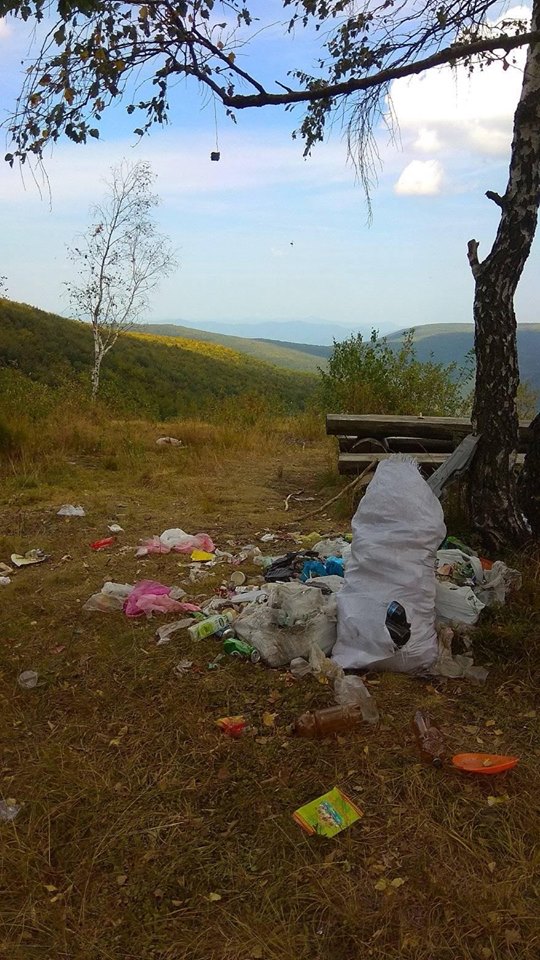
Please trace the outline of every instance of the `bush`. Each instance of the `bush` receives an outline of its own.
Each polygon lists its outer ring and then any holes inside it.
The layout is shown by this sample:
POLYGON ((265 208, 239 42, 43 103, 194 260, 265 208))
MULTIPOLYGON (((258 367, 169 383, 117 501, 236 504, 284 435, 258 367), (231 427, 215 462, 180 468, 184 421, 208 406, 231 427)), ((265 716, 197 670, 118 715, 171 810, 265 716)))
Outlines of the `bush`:
POLYGON ((354 335, 341 342, 334 341, 334 348, 328 364, 328 372, 320 370, 322 403, 326 410, 338 413, 413 415, 456 415, 465 411, 466 401, 463 396, 463 384, 471 374, 465 369, 459 370, 455 362, 447 365, 430 360, 422 362, 417 359, 414 344, 414 329, 405 333, 399 350, 391 349, 385 338, 379 339, 375 329, 369 341, 364 342, 361 334, 354 335))

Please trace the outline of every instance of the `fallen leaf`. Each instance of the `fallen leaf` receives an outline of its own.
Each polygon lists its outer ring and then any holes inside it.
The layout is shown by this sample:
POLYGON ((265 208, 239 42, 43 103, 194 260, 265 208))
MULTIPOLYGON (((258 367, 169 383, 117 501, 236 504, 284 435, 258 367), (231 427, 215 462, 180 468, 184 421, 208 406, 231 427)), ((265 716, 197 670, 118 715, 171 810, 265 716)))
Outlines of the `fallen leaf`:
POLYGON ((495 862, 491 862, 487 864, 489 871, 493 874, 496 868, 496 864, 495 862))
POLYGON ((383 891, 387 889, 388 885, 388 881, 384 878, 380 878, 375 884, 375 889, 379 891, 383 891))
POLYGON ((496 736, 502 736, 504 733, 505 732, 501 729, 497 729, 493 731, 496 736))
POLYGON ((402 878, 400 877, 396 877, 398 878, 394 878, 391 882, 391 886, 396 889, 401 887, 401 886, 405 884, 406 881, 402 878))
POLYGON ((538 715, 537 714, 536 710, 531 710, 527 712, 522 714, 521 716, 525 718, 530 718, 530 719, 534 718, 538 715))
POLYGON ((463 729, 467 732, 471 734, 476 734, 478 731, 478 726, 468 725, 463 727, 463 729))
POLYGON ((482 947, 480 951, 481 955, 486 960, 490 960, 488 959, 492 957, 492 952, 490 948, 486 947, 482 947))
POLYGON ((118 886, 123 886, 127 881, 127 875, 117 875, 116 878, 116 882, 118 886))
POLYGON ((496 725, 496 721, 492 719, 485 721, 485 725, 487 728, 492 727, 493 727, 496 725))
POLYGON ((275 720, 277 716, 277 713, 272 713, 268 711, 264 711, 262 718, 263 725, 270 728, 275 726, 275 720))
POLYGON ((208 900, 211 902, 216 902, 221 901, 222 897, 219 893, 213 892, 211 892, 208 896, 208 900))
POLYGON ((44 886, 45 890, 49 893, 53 893, 57 891, 57 887, 53 885, 45 884, 44 886))
POLYGON ((488 796, 487 801, 488 806, 493 807, 493 806, 506 803, 508 800, 508 796, 509 795, 505 794, 500 796, 494 796, 492 795, 488 796))
POLYGON ((110 746, 114 746, 118 747, 122 744, 119 738, 114 738, 110 740, 108 745, 110 746))

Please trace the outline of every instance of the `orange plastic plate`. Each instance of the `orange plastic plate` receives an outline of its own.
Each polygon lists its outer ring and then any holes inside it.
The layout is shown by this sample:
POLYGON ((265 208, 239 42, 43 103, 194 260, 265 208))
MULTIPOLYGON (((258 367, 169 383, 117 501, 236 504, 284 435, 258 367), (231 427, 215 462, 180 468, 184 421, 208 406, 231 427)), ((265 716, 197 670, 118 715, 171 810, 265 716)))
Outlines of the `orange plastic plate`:
POLYGON ((479 753, 465 753, 452 756, 452 762, 454 766, 463 771, 476 774, 491 775, 504 772, 515 767, 519 761, 519 758, 510 756, 479 753))

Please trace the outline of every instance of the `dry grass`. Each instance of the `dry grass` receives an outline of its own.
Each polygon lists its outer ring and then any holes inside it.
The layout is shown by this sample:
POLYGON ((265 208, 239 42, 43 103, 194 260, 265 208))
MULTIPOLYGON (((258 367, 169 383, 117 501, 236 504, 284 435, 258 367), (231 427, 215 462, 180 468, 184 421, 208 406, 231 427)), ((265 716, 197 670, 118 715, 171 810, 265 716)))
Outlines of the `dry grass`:
MULTIPOLYGON (((186 581, 175 555, 136 561, 132 551, 92 553, 88 546, 116 518, 126 529, 119 542, 129 544, 172 525, 211 532, 219 545, 247 543, 266 528, 283 531, 279 549, 291 546, 285 524, 307 508, 302 504, 285 514, 283 498, 297 488, 325 500, 333 491, 321 485, 333 462, 332 448, 314 423, 269 425, 265 431, 187 422, 158 427, 144 423, 90 424, 84 420, 35 459, 14 460, 5 477, 0 556, 39 545, 53 555, 48 563, 18 572, 9 587, 0 587, 3 617, 0 650, 0 726, 3 754, 0 795, 25 805, 15 822, 0 824, 0 957, 12 960, 328 960, 536 960, 540 953, 538 921, 538 821, 540 788, 537 710, 539 636, 538 561, 521 558, 528 582, 521 594, 487 621, 478 634, 478 649, 492 669, 485 688, 455 681, 436 685, 391 675, 371 679, 382 717, 381 726, 325 742, 290 738, 285 728, 302 710, 331 701, 331 691, 312 680, 293 682, 286 672, 230 661, 214 672, 206 669, 220 642, 192 643, 181 633, 167 646, 155 647, 155 623, 80 611, 81 603, 108 578, 126 582, 151 576, 170 584, 186 581), (450 750, 477 749, 519 754, 520 767, 501 778, 467 779, 449 770, 437 772, 419 765, 409 732, 410 717, 417 706, 428 708, 447 733, 450 750), (293 810, 336 784, 351 792, 364 811, 364 820, 333 840, 306 837, 291 820, 293 810), (227 740, 213 722, 227 713, 245 713, 255 732, 239 741, 227 740), (83 502, 88 516, 69 520, 55 516, 61 502, 83 502), (23 669, 37 669, 42 682, 36 690, 20 690, 15 679, 23 669), (154 446, 161 430, 186 439, 188 450, 154 446), (180 679, 172 670, 181 657, 192 658, 196 667, 180 679), (263 711, 277 712, 275 729, 263 726, 263 711), (398 877, 404 884, 378 889, 398 877)), ((218 567, 207 580, 191 588, 193 597, 210 595, 222 576, 218 567)), ((335 516, 303 523, 304 532, 345 527, 335 516)))

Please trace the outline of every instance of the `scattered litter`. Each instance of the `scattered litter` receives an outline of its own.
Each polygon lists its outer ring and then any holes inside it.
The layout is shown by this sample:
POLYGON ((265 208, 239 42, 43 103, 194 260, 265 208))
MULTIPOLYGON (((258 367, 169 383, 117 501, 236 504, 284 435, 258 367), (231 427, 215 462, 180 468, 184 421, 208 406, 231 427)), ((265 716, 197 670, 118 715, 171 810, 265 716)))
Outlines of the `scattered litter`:
POLYGON ((222 661, 225 660, 225 654, 221 653, 214 658, 214 660, 208 663, 208 670, 215 670, 219 669, 219 667, 222 661))
POLYGON ((275 534, 271 533, 267 533, 260 537, 260 541, 264 543, 273 541, 277 539, 278 539, 275 534))
POLYGON ((471 586, 458 586, 450 582, 442 582, 438 581, 436 587, 436 615, 438 620, 453 623, 461 623, 475 625, 485 604, 480 601, 471 586))
POLYGON ((145 615, 150 618, 153 613, 181 612, 185 613, 200 610, 197 605, 179 602, 171 597, 171 588, 158 582, 149 580, 143 580, 136 584, 125 601, 124 610, 127 617, 137 617, 145 615))
POLYGON ((413 730, 418 748, 423 761, 439 769, 442 765, 446 755, 446 750, 443 736, 439 729, 433 724, 429 716, 418 709, 414 715, 413 724, 413 730))
POLYGON ((11 582, 11 578, 6 576, 0 576, 0 585, 9 585, 11 582))
POLYGON ((234 611, 224 611, 223 614, 213 616, 192 625, 188 630, 188 632, 192 640, 202 640, 219 632, 226 629, 235 617, 234 611))
POLYGON ((454 766, 464 772, 485 775, 492 775, 501 773, 514 768, 519 763, 519 758, 511 756, 477 753, 465 753, 456 755, 452 757, 452 762, 454 766))
MULTIPOLYGON (((305 712, 296 721, 294 725, 294 731, 297 736, 308 738, 322 738, 347 731, 358 727, 364 719, 362 710, 355 706, 343 706, 337 705, 318 710, 305 712)), ((369 723, 377 722, 370 718, 369 723)))
POLYGON ((240 715, 238 716, 234 716, 219 718, 216 722, 217 726, 228 736, 235 739, 241 737, 246 728, 246 719, 240 715))
POLYGON ((158 445, 165 445, 182 446, 183 444, 182 440, 173 437, 167 436, 157 438, 156 443, 158 445))
POLYGON ((43 562, 49 559, 49 555, 45 554, 44 550, 38 549, 31 549, 23 555, 13 554, 11 556, 11 562, 17 567, 22 567, 22 566, 35 564, 43 562))
POLYGON ((137 549, 136 556, 145 556, 149 554, 167 554, 171 551, 185 553, 190 553, 195 550, 202 550, 209 553, 214 552, 214 544, 210 537, 206 534, 201 533, 194 536, 188 534, 179 528, 172 528, 164 531, 160 536, 155 536, 145 541, 141 541, 141 545, 137 549))
POLYGON ((36 687, 38 683, 39 677, 38 673, 32 670, 28 670, 21 673, 18 677, 18 683, 21 688, 26 689, 32 689, 36 687))
POLYGON ((183 659, 172 669, 176 676, 181 676, 185 674, 190 670, 193 665, 193 661, 183 659))
POLYGON ((108 529, 111 533, 116 534, 123 532, 124 532, 124 528, 122 527, 117 523, 112 523, 108 525, 108 529))
POLYGON ((351 543, 341 537, 331 539, 320 539, 312 545, 312 550, 318 554, 323 558, 335 557, 339 557, 346 560, 351 554, 351 543))
POLYGON ((258 663, 261 659, 261 655, 259 651, 249 644, 235 637, 229 637, 224 639, 223 648, 224 652, 228 655, 243 659, 248 659, 253 663, 258 663))
POLYGON ((0 562, 0 575, 5 576, 7 576, 13 573, 13 568, 8 565, 2 562, 0 562))
POLYGON ((22 806, 15 803, 9 799, 6 801, 0 800, 0 822, 9 822, 14 821, 22 808, 22 806))
POLYGON ((91 549, 98 551, 105 549, 115 543, 115 536, 99 539, 90 544, 91 549))
POLYGON ((109 581, 105 582, 100 592, 91 596, 82 607, 83 610, 88 611, 106 612, 106 613, 122 611, 125 603, 135 586, 131 584, 121 584, 109 581))
POLYGON ((379 720, 379 713, 374 699, 370 694, 361 678, 354 675, 345 675, 336 679, 334 686, 335 699, 337 704, 344 707, 356 707, 360 708, 364 720, 375 725, 379 720))
POLYGON ((230 584, 236 587, 244 585, 246 581, 246 576, 241 570, 237 570, 232 573, 230 577, 230 584))
POLYGON ((215 560, 214 554, 204 550, 196 549, 191 553, 191 560, 198 562, 207 562, 215 560))
POLYGON ((57 512, 57 516, 83 517, 85 516, 85 512, 82 506, 78 505, 77 506, 70 504, 63 504, 57 512))
POLYGON ((453 629, 447 624, 441 623, 437 624, 438 645, 438 658, 436 662, 430 669, 431 674, 452 678, 462 677, 477 683, 484 683, 487 678, 489 672, 485 667, 475 666, 472 654, 472 641, 470 635, 464 630, 453 629), (453 640, 461 642, 464 653, 453 653, 453 640))
POLYGON ((339 788, 335 787, 324 795, 306 804, 295 811, 292 818, 298 823, 301 828, 311 835, 317 834, 323 836, 332 837, 353 824, 363 816, 362 812, 339 788))
POLYGON ((161 626, 156 632, 157 640, 157 645, 163 645, 169 643, 172 635, 179 630, 185 629, 193 624, 193 618, 185 618, 185 619, 161 626))
POLYGON ((295 678, 300 679, 313 673, 309 662, 305 659, 301 657, 293 658, 290 663, 290 672, 295 678))

